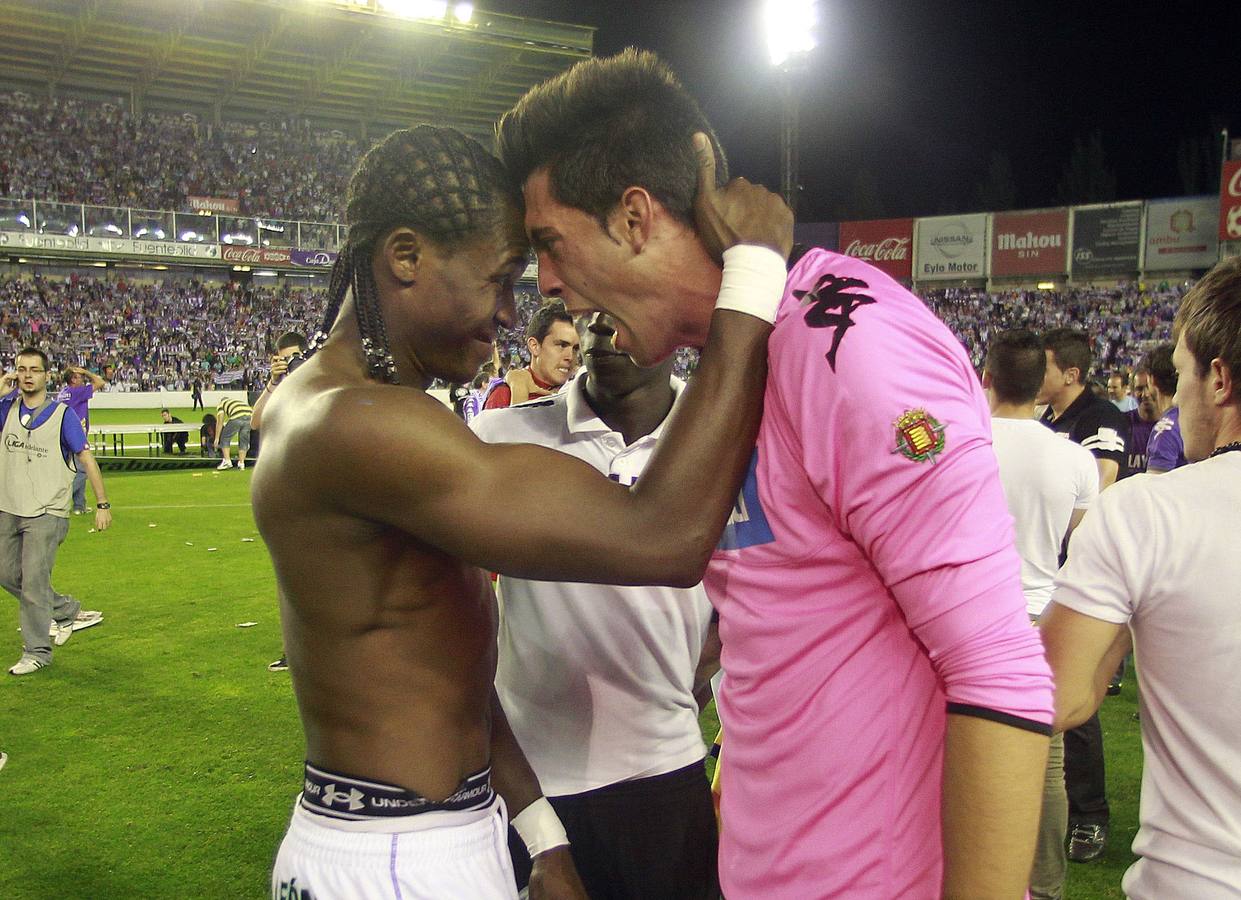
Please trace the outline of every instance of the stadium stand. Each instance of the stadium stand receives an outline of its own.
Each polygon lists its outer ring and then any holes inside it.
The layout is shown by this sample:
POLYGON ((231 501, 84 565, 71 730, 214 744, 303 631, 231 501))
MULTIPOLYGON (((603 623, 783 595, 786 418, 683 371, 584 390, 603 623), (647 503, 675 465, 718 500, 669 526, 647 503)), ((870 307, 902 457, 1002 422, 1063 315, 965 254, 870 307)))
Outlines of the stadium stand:
POLYGON ((102 206, 190 212, 188 196, 237 198, 241 214, 325 222, 339 222, 348 178, 365 147, 360 142, 298 124, 282 123, 278 129, 263 130, 248 124, 226 123, 216 128, 185 118, 159 113, 131 115, 119 99, 116 104, 41 98, 18 92, 0 94, 0 142, 8 149, 0 163, 0 197, 76 202, 102 206))

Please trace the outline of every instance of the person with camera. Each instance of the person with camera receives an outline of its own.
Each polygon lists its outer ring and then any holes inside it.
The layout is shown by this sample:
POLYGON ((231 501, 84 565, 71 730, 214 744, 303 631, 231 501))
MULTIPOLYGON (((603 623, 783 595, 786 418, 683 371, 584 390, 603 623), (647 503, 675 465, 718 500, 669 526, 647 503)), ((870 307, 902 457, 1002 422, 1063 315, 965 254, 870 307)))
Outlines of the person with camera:
MULTIPOLYGON (((251 418, 251 428, 257 430, 261 428, 261 417, 268 400, 276 388, 290 372, 303 361, 307 346, 305 336, 296 332, 287 332, 277 341, 276 352, 271 359, 271 367, 267 383, 260 397, 255 401, 251 418)), ((288 669, 286 654, 282 651, 281 656, 268 665, 268 670, 273 672, 284 671, 288 669)))

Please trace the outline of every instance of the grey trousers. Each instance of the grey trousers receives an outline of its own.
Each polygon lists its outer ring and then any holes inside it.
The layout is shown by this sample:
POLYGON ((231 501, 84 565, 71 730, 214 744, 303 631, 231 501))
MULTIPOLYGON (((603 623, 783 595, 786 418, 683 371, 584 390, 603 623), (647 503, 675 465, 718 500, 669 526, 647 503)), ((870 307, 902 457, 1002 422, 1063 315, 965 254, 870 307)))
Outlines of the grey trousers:
POLYGON ((1046 771, 1041 816, 1037 839, 1034 864, 1029 884, 1031 900, 1061 900, 1067 867, 1067 858, 1065 844, 1068 822, 1068 805, 1064 772, 1064 734, 1057 734, 1052 738, 1046 771))
POLYGON ((34 517, 21 517, 0 511, 0 586, 20 600, 20 617, 24 654, 49 662, 52 655, 52 642, 49 634, 52 621, 72 620, 80 609, 80 604, 70 597, 55 593, 51 585, 51 574, 58 548, 68 534, 68 519, 48 514, 34 517))

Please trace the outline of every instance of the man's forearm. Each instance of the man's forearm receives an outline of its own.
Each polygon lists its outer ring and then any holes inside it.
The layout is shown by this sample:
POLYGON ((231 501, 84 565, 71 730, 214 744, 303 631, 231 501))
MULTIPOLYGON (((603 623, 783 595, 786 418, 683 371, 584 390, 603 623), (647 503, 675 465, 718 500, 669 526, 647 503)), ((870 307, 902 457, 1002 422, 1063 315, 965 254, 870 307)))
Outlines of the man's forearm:
POLYGON ((83 466, 97 503, 102 502, 108 502, 100 469, 89 450, 85 450, 78 454, 79 464, 83 466))
POLYGON ((505 801, 510 817, 517 815, 531 803, 542 796, 542 790, 535 773, 529 764, 512 731, 494 688, 491 695, 491 761, 493 786, 505 801))
POLYGON ((1049 742, 1046 736, 973 716, 949 714, 946 727, 943 792, 944 900, 1009 900, 1021 900, 1025 895, 1033 860, 1049 742))

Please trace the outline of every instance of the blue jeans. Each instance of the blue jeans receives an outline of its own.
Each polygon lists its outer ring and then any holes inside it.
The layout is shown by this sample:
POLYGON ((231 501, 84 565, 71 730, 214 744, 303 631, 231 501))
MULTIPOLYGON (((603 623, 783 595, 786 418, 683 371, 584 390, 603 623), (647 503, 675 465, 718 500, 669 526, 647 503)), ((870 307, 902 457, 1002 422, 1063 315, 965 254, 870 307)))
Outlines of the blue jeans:
POLYGON ((51 587, 51 574, 57 550, 67 535, 69 524, 68 519, 48 514, 32 517, 21 517, 0 511, 0 585, 20 600, 20 623, 25 654, 49 663, 52 653, 52 642, 49 634, 52 621, 73 620, 81 605, 70 597, 57 594, 51 587))

